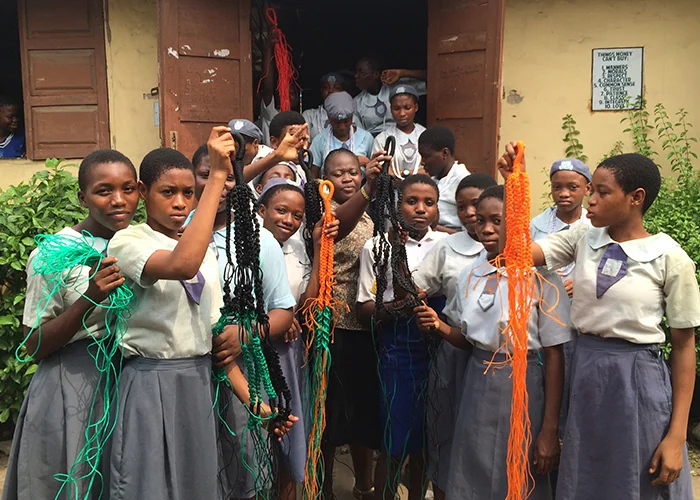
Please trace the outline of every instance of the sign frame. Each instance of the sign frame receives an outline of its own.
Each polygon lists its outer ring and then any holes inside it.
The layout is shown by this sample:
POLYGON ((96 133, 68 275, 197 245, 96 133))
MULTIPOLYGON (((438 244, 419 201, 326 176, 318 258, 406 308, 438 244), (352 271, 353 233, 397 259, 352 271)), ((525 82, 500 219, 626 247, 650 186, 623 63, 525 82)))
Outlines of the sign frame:
POLYGON ((635 102, 638 97, 644 98, 644 61, 645 51, 643 46, 637 46, 633 47, 618 47, 596 48, 592 49, 591 56, 591 112, 617 112, 642 109, 638 106, 635 106, 635 102), (622 50, 639 51, 641 60, 639 71, 639 87, 641 90, 639 96, 628 96, 630 100, 627 107, 611 108, 599 107, 600 105, 596 103, 596 81, 595 77, 596 59, 596 53, 608 51, 620 51, 622 50))

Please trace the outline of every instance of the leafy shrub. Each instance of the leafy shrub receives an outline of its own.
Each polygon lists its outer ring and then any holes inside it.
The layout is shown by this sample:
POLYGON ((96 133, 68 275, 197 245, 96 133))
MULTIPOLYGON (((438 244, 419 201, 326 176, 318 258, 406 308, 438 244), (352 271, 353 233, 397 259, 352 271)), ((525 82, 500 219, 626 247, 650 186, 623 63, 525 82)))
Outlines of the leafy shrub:
MULTIPOLYGON (((46 159, 46 169, 34 174, 29 182, 24 182, 0 192, 0 385, 2 389, 0 397, 0 424, 11 418, 16 421, 26 389, 36 368, 33 362, 20 363, 15 357, 15 350, 24 337, 21 321, 23 314, 26 285, 25 270, 28 256, 35 247, 34 236, 43 233, 54 233, 79 222, 88 214, 78 201, 78 180, 66 167, 75 166, 56 159, 46 159)), ((145 207, 140 204, 134 221, 145 221, 145 207)))
POLYGON ((77 197, 78 187, 77 178, 62 165, 60 160, 48 159, 46 165, 47 169, 34 174, 29 182, 23 182, 0 193, 0 284, 1 288, 0 301, 0 385, 2 389, 0 399, 0 423, 10 419, 16 420, 27 386, 37 366, 33 363, 21 363, 15 359, 15 350, 24 337, 21 321, 23 313, 26 285, 25 269, 28 256, 35 247, 34 236, 40 233, 52 233, 77 223, 86 215, 86 211, 80 204, 77 197))

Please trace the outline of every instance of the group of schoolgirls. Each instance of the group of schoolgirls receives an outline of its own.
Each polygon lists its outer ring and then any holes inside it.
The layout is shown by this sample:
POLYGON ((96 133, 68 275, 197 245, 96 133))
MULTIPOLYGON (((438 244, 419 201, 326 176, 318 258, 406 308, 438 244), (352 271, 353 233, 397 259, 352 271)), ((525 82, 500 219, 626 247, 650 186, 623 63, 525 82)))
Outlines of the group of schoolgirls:
MULTIPOLYGON (((311 258, 302 238, 305 210, 303 185, 317 174, 334 184, 332 208, 338 221, 324 229, 335 241, 335 299, 349 307, 337 309, 326 405, 326 430, 322 444, 325 465, 324 498, 332 498, 334 448, 349 444, 353 462, 355 498, 395 498, 400 480, 407 483, 410 500, 423 498, 427 478, 436 498, 501 499, 507 495, 506 453, 510 424, 511 369, 489 365, 505 360, 503 331, 508 321, 508 277, 499 255, 505 191, 488 176, 470 173, 454 158, 455 136, 443 125, 422 130, 412 121, 418 106, 415 87, 400 83, 388 91, 394 123, 382 129, 362 152, 353 119, 359 103, 343 92, 330 92, 324 105, 330 124, 311 142, 314 169, 305 169, 296 159, 310 139, 307 121, 297 112, 279 112, 269 121, 270 147, 263 145, 263 131, 244 119, 214 129, 208 143, 189 160, 176 151, 158 148, 143 159, 138 177, 130 160, 116 151, 98 151, 85 158, 79 171, 80 201, 89 211, 85 220, 61 232, 77 237, 85 231, 93 236, 95 249, 106 254, 98 269, 81 268, 74 288, 67 288, 36 315, 47 284, 29 262, 24 330, 41 325, 26 344, 40 362, 20 413, 2 499, 55 498, 62 484, 52 476, 69 472, 83 443, 98 374, 86 346, 105 332, 104 310, 94 306, 125 282, 131 286, 138 300, 121 345, 123 357, 116 425, 100 464, 100 480, 91 497, 127 499, 253 498, 271 486, 257 481, 251 447, 246 445, 248 389, 236 324, 212 339, 212 325, 219 320, 229 245, 226 229, 233 219, 225 195, 235 187, 229 158, 235 152, 234 131, 245 139, 244 178, 257 194, 264 301, 272 337, 292 396, 292 417, 271 430, 280 437, 282 450, 276 496, 295 499, 296 484, 304 480, 306 445, 302 328, 295 313, 318 292, 318 259, 311 258), (405 239, 406 260, 425 303, 411 310, 394 292, 392 272, 376 277, 371 202, 383 162, 389 162, 402 198, 397 209, 411 233, 405 239), (223 440, 211 389, 212 364, 225 368, 235 399, 222 417, 236 436, 223 440), (147 223, 129 226, 140 197, 146 203, 147 223), (377 317, 377 280, 385 280, 384 311, 377 317), (393 159, 384 152, 384 136, 395 136, 398 148, 393 159), (408 479, 400 478, 407 457, 408 479), (373 450, 381 450, 374 469, 373 450)), ((549 472, 558 466, 556 499, 692 498, 685 435, 694 376, 694 327, 700 324, 700 298, 692 261, 670 237, 645 233, 641 219, 659 191, 660 178, 656 164, 636 154, 607 158, 593 173, 577 160, 561 160, 551 167, 553 206, 532 221, 533 259, 542 276, 528 324, 529 346, 527 381, 532 428, 530 498, 554 498, 549 472), (673 347, 671 374, 659 350, 662 316, 669 322, 673 347), (590 193, 589 210, 582 209, 583 198, 590 193)), ((498 166, 504 178, 511 173, 515 150, 509 145, 498 166)), ((317 255, 322 226, 307 228, 317 255)), ((380 108, 364 95, 360 100, 379 117, 380 108)), ((374 68, 358 69, 358 81, 374 68)))

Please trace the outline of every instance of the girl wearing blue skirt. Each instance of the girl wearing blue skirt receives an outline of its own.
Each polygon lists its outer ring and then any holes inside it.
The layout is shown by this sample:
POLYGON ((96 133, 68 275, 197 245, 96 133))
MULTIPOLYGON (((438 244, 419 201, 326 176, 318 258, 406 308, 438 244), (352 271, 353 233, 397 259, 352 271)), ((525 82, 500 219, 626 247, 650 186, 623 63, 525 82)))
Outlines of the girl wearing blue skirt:
MULTIPOLYGON (((533 260, 554 269, 576 262, 571 317, 573 326, 581 332, 572 361, 569 407, 557 487, 557 498, 568 500, 598 499, 683 500, 693 498, 686 442, 688 418, 695 377, 694 328, 700 324, 700 297, 694 264, 678 243, 663 233, 651 235, 644 229, 643 216, 658 194, 661 183, 659 169, 653 161, 639 154, 624 154, 605 159, 594 172, 588 214, 592 227, 581 224, 533 243, 533 260), (670 328, 672 351, 670 372, 658 346, 666 338, 660 322, 665 317, 670 328)), ((499 168, 505 177, 512 173, 513 143, 499 161, 499 168)))
MULTIPOLYGON (((424 482, 425 397, 430 360, 428 341, 421 335, 409 309, 406 315, 393 316, 388 314, 381 318, 381 330, 374 333, 379 349, 379 368, 380 383, 383 389, 380 395, 380 419, 384 433, 382 443, 383 452, 375 472, 375 486, 379 498, 395 498, 401 466, 405 458, 409 457, 410 478, 409 495, 410 500, 422 498, 424 482)), ((448 234, 434 231, 429 227, 437 220, 438 189, 434 181, 428 176, 419 174, 406 177, 400 186, 402 197, 400 209, 407 225, 416 229, 419 233, 417 239, 408 238, 405 245, 409 269, 415 270, 432 247, 448 234)), ((360 257, 360 269, 357 300, 358 314, 361 320, 369 321, 375 310, 377 276, 374 272, 373 238, 364 245, 360 257)), ((387 289, 383 298, 387 308, 396 310, 398 305, 395 301, 391 273, 386 273, 387 289)), ((441 309, 445 299, 434 301, 434 307, 441 309)))
MULTIPOLYGON (((100 376, 88 346, 105 334, 104 309, 93 305, 103 302, 112 291, 125 282, 115 257, 104 258, 99 269, 82 268, 69 270, 72 286, 53 295, 42 311, 44 296, 53 285, 34 272, 32 265, 37 254, 36 249, 29 257, 27 265, 27 290, 23 322, 25 333, 36 327, 26 344, 26 352, 39 362, 20 411, 9 459, 2 500, 71 498, 79 493, 82 498, 108 498, 108 478, 102 477, 96 481, 87 497, 87 481, 79 481, 71 487, 62 485, 53 475, 68 474, 85 443, 86 428, 101 418, 102 398, 93 401, 100 376)), ((138 204, 137 178, 133 164, 125 155, 113 150, 100 150, 87 155, 79 167, 79 200, 88 211, 87 217, 77 225, 61 230, 59 234, 78 239, 84 230, 94 236, 93 247, 103 253, 115 232, 128 227, 138 204)), ((76 478, 89 472, 85 463, 71 474, 76 478)), ((109 456, 102 457, 101 472, 109 471, 109 456)))
MULTIPOLYGON (((512 366, 506 363, 503 332, 508 322, 508 278, 503 267, 494 265, 497 255, 503 207, 503 185, 485 189, 477 204, 475 230, 486 251, 470 266, 464 269, 458 278, 452 300, 445 307, 445 316, 458 320, 458 327, 453 327, 441 320, 435 311, 425 305, 416 308, 418 323, 426 332, 436 332, 455 346, 471 351, 462 385, 462 394, 455 426, 447 482, 447 499, 500 500, 508 495, 508 482, 506 461, 510 428, 512 393, 512 366), (487 366, 492 360, 497 366, 487 366)), ((572 334, 567 326, 569 306, 563 284, 556 273, 544 273, 542 283, 538 285, 528 323, 528 364, 526 378, 528 397, 528 411, 533 439, 529 451, 532 478, 529 500, 552 500, 552 493, 548 474, 555 464, 559 451, 558 423, 563 383, 563 344, 571 339, 572 334)))

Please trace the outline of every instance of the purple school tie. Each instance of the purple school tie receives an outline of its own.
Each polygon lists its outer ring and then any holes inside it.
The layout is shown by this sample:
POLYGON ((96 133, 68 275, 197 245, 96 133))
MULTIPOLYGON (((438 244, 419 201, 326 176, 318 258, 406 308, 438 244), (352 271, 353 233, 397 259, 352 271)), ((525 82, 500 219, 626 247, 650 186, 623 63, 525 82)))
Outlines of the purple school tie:
POLYGON ((192 280, 180 280, 189 299, 199 305, 200 303, 202 293, 205 283, 205 279, 200 271, 198 271, 196 277, 192 280))
POLYGON ((627 271, 627 256, 619 244, 613 243, 608 246, 599 264, 598 268, 596 288, 596 295, 598 299, 613 285, 625 276, 627 271))

